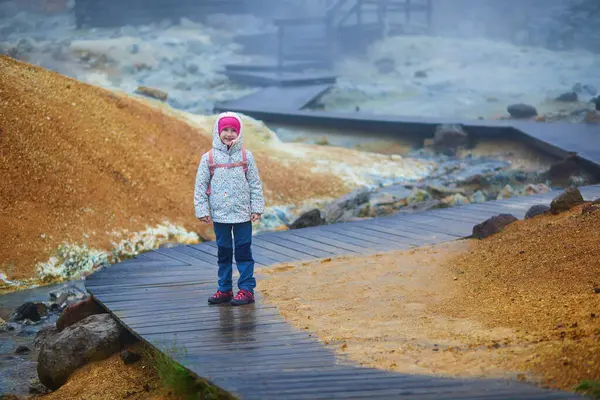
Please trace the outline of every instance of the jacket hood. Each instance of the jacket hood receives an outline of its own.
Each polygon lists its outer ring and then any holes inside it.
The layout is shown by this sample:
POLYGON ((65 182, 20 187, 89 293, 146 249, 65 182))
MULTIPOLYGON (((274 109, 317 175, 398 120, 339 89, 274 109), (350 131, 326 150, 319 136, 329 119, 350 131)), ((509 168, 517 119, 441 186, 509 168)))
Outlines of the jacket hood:
POLYGON ((237 113, 231 112, 225 112, 218 115, 214 123, 213 130, 213 148, 221 151, 227 153, 233 153, 241 150, 243 143, 242 135, 243 131, 243 126, 241 118, 237 113), (240 127, 240 132, 238 132, 238 137, 233 143, 230 149, 227 149, 227 146, 222 142, 220 138, 218 129, 219 121, 225 117, 231 117, 235 118, 239 121, 240 127))

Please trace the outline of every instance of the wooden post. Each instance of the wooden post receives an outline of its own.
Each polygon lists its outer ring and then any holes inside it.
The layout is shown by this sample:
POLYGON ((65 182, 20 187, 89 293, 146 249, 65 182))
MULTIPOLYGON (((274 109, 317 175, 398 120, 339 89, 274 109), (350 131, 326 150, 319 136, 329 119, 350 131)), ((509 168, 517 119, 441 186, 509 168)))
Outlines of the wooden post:
POLYGON ((431 0, 427 0, 427 24, 430 35, 433 31, 432 20, 432 13, 433 1, 431 0))
POLYGON ((405 21, 406 25, 409 25, 410 23, 411 11, 411 0, 405 0, 405 21))
POLYGON ((361 27, 362 29, 362 0, 358 0, 357 3, 357 24, 360 30, 361 27))

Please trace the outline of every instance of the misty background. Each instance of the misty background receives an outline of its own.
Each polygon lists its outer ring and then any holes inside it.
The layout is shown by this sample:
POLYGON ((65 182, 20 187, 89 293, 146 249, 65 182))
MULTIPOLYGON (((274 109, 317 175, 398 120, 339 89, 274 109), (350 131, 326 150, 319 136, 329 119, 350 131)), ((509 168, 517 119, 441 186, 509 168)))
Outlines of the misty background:
POLYGON ((409 19, 402 10, 404 1, 382 1, 362 6, 361 29, 357 27, 358 17, 351 9, 360 1, 326 0, 205 0, 155 1, 73 0, 0 0, 0 52, 45 67, 86 82, 132 93, 140 84, 155 87, 170 93, 168 101, 173 107, 200 114, 211 113, 215 102, 234 99, 259 89, 231 81, 224 72, 228 65, 276 64, 278 43, 277 19, 285 32, 284 49, 302 47, 306 51, 292 54, 295 61, 323 61, 323 65, 312 65, 313 69, 327 69, 338 76, 338 83, 319 105, 330 110, 356 110, 411 115, 474 118, 492 118, 506 113, 506 107, 514 102, 530 104, 543 114, 553 114, 550 118, 578 122, 600 86, 600 2, 593 0, 413 0, 410 4, 431 5, 431 12, 412 11, 409 19), (337 47, 335 53, 321 44, 330 39, 327 26, 321 22, 296 24, 289 21, 300 18, 323 18, 332 17, 337 47), (553 100, 568 92, 577 92, 577 101, 567 104, 553 100), (386 6, 401 11, 381 13, 386 6))

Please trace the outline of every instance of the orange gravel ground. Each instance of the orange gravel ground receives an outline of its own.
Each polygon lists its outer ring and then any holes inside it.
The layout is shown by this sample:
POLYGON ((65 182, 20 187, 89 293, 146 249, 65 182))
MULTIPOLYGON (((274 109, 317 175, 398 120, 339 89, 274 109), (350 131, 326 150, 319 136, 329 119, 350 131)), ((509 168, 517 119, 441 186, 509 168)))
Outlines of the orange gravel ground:
POLYGON ((581 206, 560 215, 539 216, 531 220, 514 222, 500 233, 484 240, 466 240, 406 251, 359 257, 346 257, 261 269, 258 288, 268 303, 278 306, 282 315, 298 328, 314 332, 319 339, 336 350, 340 356, 362 364, 401 372, 451 376, 474 376, 519 379, 550 387, 571 390, 584 379, 600 380, 600 292, 600 257, 600 211, 582 215, 581 206))
MULTIPOLYGON (((152 368, 151 361, 145 355, 140 361, 126 366, 121 359, 120 354, 116 353, 107 359, 85 365, 74 372, 65 384, 57 390, 46 395, 33 396, 33 399, 55 400, 77 400, 100 399, 106 400, 119 399, 148 400, 179 400, 176 396, 164 388, 154 368, 152 368)), ((139 352, 144 349, 144 345, 138 343, 130 349, 139 352)))
MULTIPOLYGON (((9 279, 23 279, 33 277, 35 263, 46 260, 63 240, 109 251, 113 238, 109 233, 122 230, 139 231, 167 220, 196 232, 202 237, 212 237, 212 230, 195 219, 193 208, 193 190, 197 167, 201 154, 210 148, 212 136, 167 113, 133 98, 117 94, 5 56, 0 56, 0 208, 0 270, 8 274, 9 279)), ((269 204, 295 202, 317 197, 341 196, 345 189, 340 179, 329 174, 313 174, 309 166, 299 160, 282 165, 258 149, 252 149, 255 153, 269 204)))

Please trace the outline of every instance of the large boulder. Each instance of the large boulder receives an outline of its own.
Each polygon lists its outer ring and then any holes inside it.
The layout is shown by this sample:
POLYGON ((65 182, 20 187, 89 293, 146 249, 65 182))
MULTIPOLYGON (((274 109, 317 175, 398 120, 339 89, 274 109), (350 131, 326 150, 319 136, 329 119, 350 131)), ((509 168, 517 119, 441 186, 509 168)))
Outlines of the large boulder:
POLYGON ((543 204, 538 204, 530 207, 528 211, 526 213, 524 218, 526 219, 530 219, 535 217, 536 216, 545 214, 549 212, 550 210, 550 206, 543 204))
POLYGON ((314 209, 304 213, 297 219, 293 223, 288 226, 289 229, 298 229, 322 225, 326 222, 322 217, 319 209, 314 209))
POLYGON ((96 314, 76 323, 53 335, 48 335, 41 347, 38 359, 37 371, 40 381, 51 390, 56 390, 62 386, 76 369, 88 362, 101 360, 106 358, 120 350, 125 331, 109 314, 96 314))
POLYGON ((509 105, 507 108, 508 113, 514 118, 530 118, 534 117, 538 115, 537 109, 533 106, 521 103, 517 104, 509 105))
POLYGON ((433 142, 433 146, 435 150, 440 152, 444 151, 454 153, 458 148, 465 147, 469 144, 469 137, 460 124, 443 124, 437 126, 434 136, 433 142))
POLYGON ((94 299, 92 295, 84 300, 66 307, 56 322, 56 326, 59 332, 72 325, 92 315, 104 313, 106 312, 94 299))
POLYGON ((557 214, 568 210, 577 205, 582 204, 584 200, 579 190, 579 189, 573 187, 566 190, 553 199, 550 205, 551 210, 552 214, 557 214))
POLYGON ((486 220, 483 222, 473 227, 472 238, 483 239, 499 232, 506 226, 518 220, 517 218, 510 214, 500 214, 486 220))

